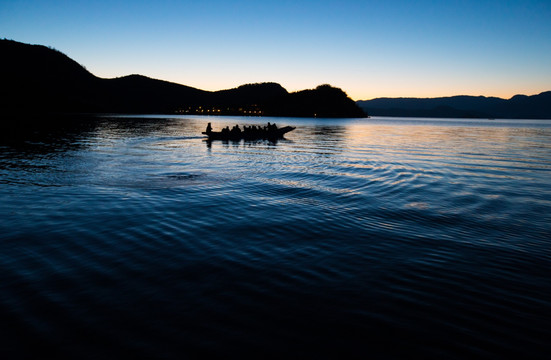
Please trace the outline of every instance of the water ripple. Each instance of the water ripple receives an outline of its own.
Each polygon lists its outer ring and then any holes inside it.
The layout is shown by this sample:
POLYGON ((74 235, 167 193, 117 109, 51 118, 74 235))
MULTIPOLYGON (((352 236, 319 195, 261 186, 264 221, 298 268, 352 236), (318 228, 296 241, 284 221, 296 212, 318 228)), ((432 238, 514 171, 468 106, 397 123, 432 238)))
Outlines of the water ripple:
POLYGON ((298 128, 281 142, 204 142, 199 135, 208 121, 216 125, 259 121, 247 118, 141 117, 100 119, 63 133, 53 131, 0 143, 0 240, 0 309, 3 351, 24 357, 35 351, 67 357, 111 358, 132 357, 169 358, 221 356, 287 357, 290 353, 309 358, 338 353, 340 357, 502 358, 540 358, 549 352, 549 301, 551 185, 547 177, 551 166, 551 133, 548 125, 511 126, 507 123, 406 122, 395 120, 318 120, 280 119, 298 128))

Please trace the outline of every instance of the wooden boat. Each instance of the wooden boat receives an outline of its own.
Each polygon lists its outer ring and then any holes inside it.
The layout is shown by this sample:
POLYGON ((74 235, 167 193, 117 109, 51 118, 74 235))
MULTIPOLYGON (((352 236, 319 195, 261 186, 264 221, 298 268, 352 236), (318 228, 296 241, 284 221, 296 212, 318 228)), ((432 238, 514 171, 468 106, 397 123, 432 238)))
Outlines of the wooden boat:
POLYGON ((206 132, 202 132, 202 134, 207 135, 209 140, 227 140, 238 141, 243 139, 246 140, 261 140, 266 139, 270 140, 279 139, 283 138, 284 134, 285 134, 295 129, 297 127, 288 126, 280 128, 267 130, 263 129, 252 130, 248 130, 237 132, 218 132, 212 131, 206 132))

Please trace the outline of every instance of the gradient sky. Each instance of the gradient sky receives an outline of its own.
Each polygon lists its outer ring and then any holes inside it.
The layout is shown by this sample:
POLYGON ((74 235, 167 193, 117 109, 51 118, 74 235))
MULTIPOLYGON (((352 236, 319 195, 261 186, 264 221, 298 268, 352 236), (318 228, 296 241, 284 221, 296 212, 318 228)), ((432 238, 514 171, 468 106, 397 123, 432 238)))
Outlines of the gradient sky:
POLYGON ((484 0, 464 1, 348 1, 251 0, 235 1, 162 1, 119 0, 95 1, 0 0, 0 37, 27 43, 47 45, 60 50, 98 76, 108 78, 136 73, 208 90, 225 89, 256 82, 277 82, 290 91, 312 88, 324 82, 341 88, 356 100, 383 97, 430 97, 463 94, 509 98, 516 94, 532 95, 551 89, 551 1, 488 1, 484 0))

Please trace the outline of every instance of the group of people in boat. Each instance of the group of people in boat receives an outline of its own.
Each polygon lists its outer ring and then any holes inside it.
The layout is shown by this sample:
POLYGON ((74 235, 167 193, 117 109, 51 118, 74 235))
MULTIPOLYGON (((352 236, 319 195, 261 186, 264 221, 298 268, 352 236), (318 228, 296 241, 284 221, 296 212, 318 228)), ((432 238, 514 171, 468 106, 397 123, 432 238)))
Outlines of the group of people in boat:
MULTIPOLYGON (((271 125, 269 121, 266 126, 258 126, 254 125, 250 126, 244 126, 242 131, 238 124, 234 126, 230 130, 229 125, 222 129, 221 134, 229 136, 239 136, 241 135, 253 137, 258 135, 274 133, 278 130, 276 123, 272 124, 271 125)), ((212 131, 212 127, 210 122, 209 122, 206 129, 205 133, 209 135, 212 131)))

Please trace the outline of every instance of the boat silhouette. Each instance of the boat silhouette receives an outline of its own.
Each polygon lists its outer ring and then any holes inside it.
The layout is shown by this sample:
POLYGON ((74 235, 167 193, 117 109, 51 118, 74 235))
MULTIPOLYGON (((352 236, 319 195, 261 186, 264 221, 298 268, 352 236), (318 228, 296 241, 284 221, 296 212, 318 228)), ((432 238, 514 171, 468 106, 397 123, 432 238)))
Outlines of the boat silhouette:
POLYGON ((230 130, 228 127, 221 131, 212 131, 209 124, 206 131, 202 132, 202 134, 207 135, 209 140, 233 140, 237 141, 242 139, 246 140, 281 139, 287 133, 295 129, 297 127, 288 126, 277 128, 275 124, 263 128, 254 126, 250 127, 246 127, 242 130, 237 126, 230 130))

